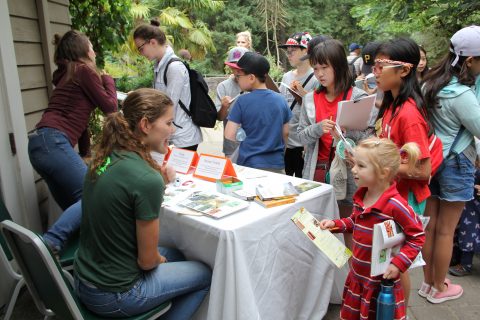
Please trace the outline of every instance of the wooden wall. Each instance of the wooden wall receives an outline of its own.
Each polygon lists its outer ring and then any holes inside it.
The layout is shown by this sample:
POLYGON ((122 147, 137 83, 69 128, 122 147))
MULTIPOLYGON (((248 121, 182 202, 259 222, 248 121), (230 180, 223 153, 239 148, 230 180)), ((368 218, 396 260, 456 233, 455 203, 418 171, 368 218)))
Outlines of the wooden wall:
MULTIPOLYGON (((52 43, 54 33, 62 34, 71 29, 71 21, 69 13, 69 0, 7 0, 13 36, 14 46, 21 91, 23 106, 17 106, 23 109, 27 131, 33 130, 36 124, 40 120, 43 110, 48 106, 48 97, 52 90, 51 79, 52 73, 55 69, 53 58, 54 47, 52 43)), ((39 175, 35 174, 36 187, 38 195, 39 204, 44 214, 47 209, 45 205, 49 197, 48 188, 39 175)))

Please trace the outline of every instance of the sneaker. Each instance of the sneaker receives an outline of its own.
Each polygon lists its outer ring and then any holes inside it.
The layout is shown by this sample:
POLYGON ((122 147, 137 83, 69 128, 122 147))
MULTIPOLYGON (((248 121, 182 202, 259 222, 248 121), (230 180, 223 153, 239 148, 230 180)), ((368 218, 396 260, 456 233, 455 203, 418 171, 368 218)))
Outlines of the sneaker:
MULTIPOLYGON (((423 281, 421 287, 418 291, 418 293, 421 297, 426 298, 429 294, 431 290, 432 286, 424 282, 423 281)), ((445 279, 444 283, 447 285, 450 285, 451 282, 450 279, 446 278, 445 279)))
POLYGON ((426 298, 430 292, 431 290, 431 285, 428 284, 424 282, 423 281, 421 287, 418 291, 418 293, 421 297, 426 298))
POLYGON ((462 265, 460 264, 458 264, 458 265, 450 267, 449 268, 449 272, 450 274, 458 277, 461 277, 472 274, 471 270, 469 270, 462 265))
POLYGON ((450 300, 458 299, 463 293, 463 288, 459 285, 454 284, 450 283, 449 284, 445 283, 446 287, 447 287, 445 291, 443 292, 439 292, 436 288, 432 287, 428 296, 427 295, 427 300, 432 303, 436 304, 444 302, 450 300))

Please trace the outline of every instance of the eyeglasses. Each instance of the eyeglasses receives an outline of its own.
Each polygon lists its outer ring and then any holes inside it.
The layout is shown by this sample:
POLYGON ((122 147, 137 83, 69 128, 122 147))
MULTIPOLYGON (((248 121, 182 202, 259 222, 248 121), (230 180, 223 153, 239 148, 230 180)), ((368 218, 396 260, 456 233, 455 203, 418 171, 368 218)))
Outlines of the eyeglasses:
POLYGON ((239 77, 247 76, 250 74, 234 74, 235 79, 237 79, 237 80, 241 78, 239 77))
POLYGON ((376 62, 372 69, 373 73, 380 74, 382 73, 384 69, 388 69, 393 68, 402 67, 402 65, 382 65, 376 62))
POLYGON ((141 53, 142 53, 143 48, 146 44, 150 42, 150 38, 149 40, 145 40, 145 42, 141 45, 138 47, 137 46, 137 50, 141 53))
POLYGON ((290 48, 286 50, 286 52, 287 56, 295 54, 299 49, 297 48, 291 48, 290 50, 290 48))

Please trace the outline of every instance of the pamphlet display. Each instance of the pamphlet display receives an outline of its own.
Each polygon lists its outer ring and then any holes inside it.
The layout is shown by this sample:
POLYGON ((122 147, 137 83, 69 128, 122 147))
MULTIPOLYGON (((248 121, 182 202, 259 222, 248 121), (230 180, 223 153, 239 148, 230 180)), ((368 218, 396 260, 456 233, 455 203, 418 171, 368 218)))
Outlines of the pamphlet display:
POLYGON ((173 148, 171 151, 166 164, 174 168, 177 173, 187 174, 191 166, 195 166, 198 157, 197 152, 178 148, 173 148))
POLYGON ((225 176, 230 177, 236 177, 236 173, 234 169, 230 159, 224 157, 220 157, 206 154, 202 154, 199 158, 197 164, 196 169, 193 175, 194 177, 214 182, 217 180, 221 179, 225 176))

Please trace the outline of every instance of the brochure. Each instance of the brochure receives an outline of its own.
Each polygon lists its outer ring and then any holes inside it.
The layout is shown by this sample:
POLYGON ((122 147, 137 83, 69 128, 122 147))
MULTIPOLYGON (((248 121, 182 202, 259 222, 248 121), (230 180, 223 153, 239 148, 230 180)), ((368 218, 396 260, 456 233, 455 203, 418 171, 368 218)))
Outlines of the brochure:
POLYGON ((195 191, 186 198, 178 203, 178 205, 203 213, 205 215, 215 218, 221 218, 228 215, 248 207, 249 203, 240 199, 214 192, 199 191, 195 191))
POLYGON ((303 182, 295 186, 295 188, 299 194, 321 186, 322 184, 318 182, 306 181, 308 182, 303 182))
POLYGON ((336 237, 328 230, 322 230, 319 226, 319 222, 312 214, 302 207, 293 215, 291 219, 300 230, 326 255, 329 260, 339 268, 341 268, 348 260, 352 255, 350 250, 336 237))
POLYGON ((290 181, 282 184, 258 184, 256 187, 256 193, 258 197, 262 200, 276 200, 288 197, 298 196, 298 192, 290 181))
MULTIPOLYGON (((390 263, 393 257, 399 252, 405 241, 405 236, 400 226, 392 220, 387 220, 374 225, 373 234, 371 266, 371 276, 383 275, 390 263)), ((426 265, 421 253, 420 251, 416 258, 411 265, 409 269, 426 265)), ((421 217, 423 228, 425 228, 429 221, 429 217, 421 217)))

